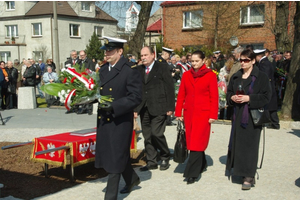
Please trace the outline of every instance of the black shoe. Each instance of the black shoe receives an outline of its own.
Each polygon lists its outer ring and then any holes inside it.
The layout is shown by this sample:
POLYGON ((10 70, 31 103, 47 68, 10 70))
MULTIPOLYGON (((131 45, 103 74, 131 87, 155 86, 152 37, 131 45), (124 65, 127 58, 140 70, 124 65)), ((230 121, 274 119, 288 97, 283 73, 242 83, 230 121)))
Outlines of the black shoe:
POLYGON ((197 179, 192 177, 187 179, 187 184, 193 184, 195 181, 197 179))
POLYGON ((170 164, 169 165, 169 160, 162 160, 160 167, 160 170, 165 170, 169 168, 170 164))
POLYGON ((166 126, 175 126, 177 124, 173 123, 167 123, 166 126))
POLYGON ((133 182, 132 181, 131 185, 127 185, 119 192, 122 194, 126 193, 130 193, 131 191, 134 186, 138 186, 139 185, 141 181, 140 182, 140 178, 138 178, 133 182))
POLYGON ((157 169, 159 167, 156 165, 147 165, 145 166, 140 168, 140 171, 145 171, 157 169))

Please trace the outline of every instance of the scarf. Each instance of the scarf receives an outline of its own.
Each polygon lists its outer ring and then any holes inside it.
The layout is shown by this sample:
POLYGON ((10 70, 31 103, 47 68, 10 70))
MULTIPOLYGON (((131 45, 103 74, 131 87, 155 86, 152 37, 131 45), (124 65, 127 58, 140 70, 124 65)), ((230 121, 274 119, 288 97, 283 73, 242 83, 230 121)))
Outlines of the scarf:
MULTIPOLYGON (((249 103, 245 103, 243 110, 241 122, 241 126, 244 128, 246 128, 248 124, 249 115, 248 104, 249 103)), ((249 95, 253 93, 253 88, 254 82, 256 79, 256 77, 255 76, 251 76, 252 81, 251 82, 249 89, 247 93, 247 95, 249 95)))
MULTIPOLYGON (((246 128, 248 124, 249 115, 248 104, 249 103, 245 103, 242 114, 242 118, 240 124, 243 128, 246 128)), ((232 125, 230 137, 229 144, 229 150, 233 149, 232 148, 232 144, 233 136, 235 128, 236 120, 236 107, 234 106, 233 116, 232 121, 232 125)), ((251 78, 252 80, 248 91, 247 94, 248 95, 253 93, 253 86, 256 79, 256 77, 252 75, 251 78)))
POLYGON ((212 71, 211 69, 207 68, 205 64, 203 64, 201 68, 196 72, 195 72, 194 68, 190 68, 192 69, 190 70, 194 78, 195 79, 199 77, 201 77, 205 75, 207 73, 212 71))

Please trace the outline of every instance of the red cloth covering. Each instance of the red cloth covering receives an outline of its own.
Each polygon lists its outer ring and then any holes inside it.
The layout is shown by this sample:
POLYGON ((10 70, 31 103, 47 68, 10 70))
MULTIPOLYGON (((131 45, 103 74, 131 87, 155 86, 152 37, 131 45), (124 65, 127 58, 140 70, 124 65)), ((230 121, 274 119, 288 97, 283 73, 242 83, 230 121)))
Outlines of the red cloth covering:
MULTIPOLYGON (((70 164, 75 167, 95 160, 95 154, 96 134, 87 136, 79 136, 73 135, 72 136, 70 132, 58 134, 42 137, 34 138, 34 144, 31 156, 31 160, 49 164, 61 166, 66 167, 67 161, 67 153, 70 154, 70 164), (47 150, 51 148, 57 148, 63 146, 67 146, 71 149, 64 150, 60 150, 36 156, 35 153, 41 151, 47 150)), ((136 144, 135 131, 133 131, 133 134, 131 146, 131 150, 136 150, 136 144)))

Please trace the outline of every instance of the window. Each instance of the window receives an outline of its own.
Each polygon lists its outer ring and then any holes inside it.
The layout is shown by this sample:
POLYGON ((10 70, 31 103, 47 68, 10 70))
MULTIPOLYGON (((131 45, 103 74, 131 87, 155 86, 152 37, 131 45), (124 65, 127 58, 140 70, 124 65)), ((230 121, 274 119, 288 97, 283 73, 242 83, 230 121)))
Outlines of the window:
POLYGON ((79 37, 80 35, 80 25, 72 24, 70 24, 70 36, 73 37, 79 37))
POLYGON ((6 63, 8 60, 11 60, 11 53, 9 52, 0 52, 0 59, 6 63))
MULTIPOLYGON (((253 49, 264 49, 264 44, 262 43, 253 43, 251 44, 253 47, 253 49)), ((242 44, 240 45, 244 48, 246 48, 247 45, 250 45, 248 44, 242 44)))
POLYGON ((33 55, 32 53, 33 56, 32 56, 35 61, 38 61, 38 59, 42 59, 43 61, 43 52, 41 51, 33 51, 33 55))
POLYGON ((40 23, 32 23, 32 36, 42 36, 42 24, 40 23))
POLYGON ((195 10, 197 11, 192 11, 184 12, 183 15, 183 28, 197 28, 202 27, 203 10, 202 12, 202 10, 195 10))
POLYGON ((18 26, 16 25, 9 25, 5 26, 6 28, 6 37, 10 38, 13 37, 18 37, 18 26))
POLYGON ((94 32, 96 33, 97 37, 102 37, 102 35, 103 27, 97 26, 94 27, 94 32))
POLYGON ((15 1, 6 1, 6 10, 15 10, 15 1))
POLYGON ((90 3, 88 2, 82 2, 81 5, 82 11, 90 11, 90 3))
POLYGON ((264 4, 260 4, 260 5, 249 6, 241 8, 241 17, 240 22, 241 20, 241 25, 256 24, 263 24, 264 22, 264 18, 265 6, 264 4))

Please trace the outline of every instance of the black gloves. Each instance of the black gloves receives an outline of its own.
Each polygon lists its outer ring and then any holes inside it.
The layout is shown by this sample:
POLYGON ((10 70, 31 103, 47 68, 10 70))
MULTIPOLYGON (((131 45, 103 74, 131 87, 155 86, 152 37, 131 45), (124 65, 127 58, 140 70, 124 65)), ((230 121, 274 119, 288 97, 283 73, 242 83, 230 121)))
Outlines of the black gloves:
POLYGON ((105 103, 100 103, 98 107, 102 109, 101 110, 108 112, 114 113, 113 112, 113 108, 110 102, 103 102, 105 103))

